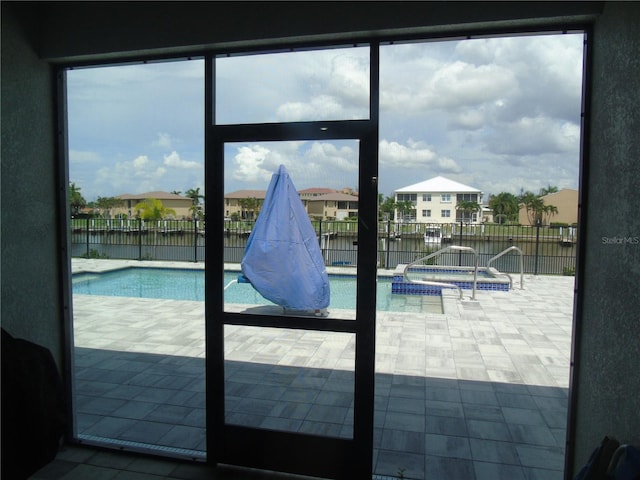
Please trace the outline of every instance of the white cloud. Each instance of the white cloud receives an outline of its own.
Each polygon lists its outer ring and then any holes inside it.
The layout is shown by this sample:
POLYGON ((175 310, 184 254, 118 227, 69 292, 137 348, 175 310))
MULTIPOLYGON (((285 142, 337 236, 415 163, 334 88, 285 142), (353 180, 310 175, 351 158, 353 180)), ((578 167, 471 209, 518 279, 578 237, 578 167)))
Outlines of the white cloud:
POLYGON ((328 143, 314 142, 304 157, 304 165, 317 164, 330 169, 335 173, 336 171, 343 172, 357 172, 358 168, 356 153, 350 148, 346 146, 339 148, 335 145, 328 143))
POLYGON ((327 95, 323 95, 312 98, 310 102, 288 102, 278 107, 277 112, 278 119, 285 122, 311 120, 335 119, 344 117, 342 105, 334 97, 327 95))
POLYGON ((477 130, 482 128, 486 125, 487 119, 483 112, 478 109, 472 109, 459 112, 450 116, 448 123, 448 127, 452 129, 471 130, 477 130))
POLYGON ((560 124, 551 118, 543 117, 523 117, 519 121, 502 125, 498 134, 489 139, 487 143, 489 151, 499 154, 530 156, 551 153, 577 153, 579 148, 580 130, 577 125, 566 122, 560 124))
POLYGON ((354 105, 361 108, 368 108, 369 96, 369 69, 368 58, 355 56, 347 54, 342 54, 333 58, 332 63, 332 69, 328 89, 334 96, 354 105))
POLYGON ((518 86, 517 81, 512 71, 497 65, 485 65, 477 66, 457 61, 441 67, 418 93, 417 105, 423 108, 456 108, 474 106, 489 102, 493 102, 504 97, 510 96, 517 92, 518 86))
POLYGON ((156 147, 160 147, 166 149, 172 149, 172 139, 170 134, 168 133, 159 132, 157 135, 159 137, 151 144, 156 147))
MULTIPOLYGON (((134 168, 138 171, 141 172, 149 163, 149 159, 146 155, 142 155, 135 158, 131 163, 134 168)), ((125 165, 123 164, 116 164, 119 165, 125 165)))
POLYGON ((254 145, 252 146, 243 146, 238 149, 238 153, 234 157, 234 167, 232 175, 233 178, 240 181, 250 183, 269 181, 274 170, 272 169, 265 169, 263 166, 267 157, 270 153, 270 150, 260 145, 254 145))
POLYGON ((447 157, 440 157, 437 161, 438 167, 443 171, 455 173, 461 172, 462 169, 455 160, 447 157))
POLYGON ((99 153, 92 151, 85 151, 69 150, 69 163, 74 164, 82 164, 101 163, 101 157, 99 153))
POLYGON ((451 158, 443 157, 438 156, 432 149, 426 146, 421 142, 416 142, 410 139, 405 146, 397 142, 390 142, 387 140, 380 140, 380 163, 386 167, 390 167, 406 169, 421 169, 437 167, 439 170, 451 172, 460 172, 460 167, 456 161, 451 158))
POLYGON ((109 196, 117 195, 125 192, 132 193, 141 193, 145 191, 156 190, 162 189, 160 185, 167 172, 166 168, 150 160, 148 156, 141 155, 130 161, 117 161, 111 166, 98 169, 95 176, 97 185, 102 185, 101 191, 108 187, 110 191, 109 196))
MULTIPOLYGON (((384 192, 441 174, 491 192, 518 190, 521 186, 535 190, 550 183, 577 186, 582 58, 582 35, 546 35, 531 37, 500 38, 387 45, 381 48, 381 72, 380 189, 384 192)), ((88 200, 97 192, 103 196, 148 190, 184 190, 203 184, 203 61, 78 70, 69 71, 70 174, 88 200)), ((222 58, 217 71, 226 90, 219 92, 216 116, 234 121, 284 121, 363 118, 369 96, 367 47, 287 53, 290 60, 274 65, 269 55, 222 58)), ((333 142, 272 142, 247 146, 229 153, 225 189, 264 188, 279 164, 286 164, 298 188, 357 186, 358 149, 353 144, 333 142)))
POLYGON ((258 145, 244 145, 238 148, 230 165, 232 178, 245 184, 241 188, 256 188, 265 189, 273 173, 277 171, 279 165, 285 165, 297 189, 316 187, 338 188, 357 185, 358 163, 357 142, 350 140, 332 143, 326 142, 269 142, 258 145))
POLYGON ((179 154, 175 150, 168 155, 164 155, 164 165, 171 167, 185 169, 201 169, 203 168, 201 164, 195 161, 189 161, 181 159, 179 154))

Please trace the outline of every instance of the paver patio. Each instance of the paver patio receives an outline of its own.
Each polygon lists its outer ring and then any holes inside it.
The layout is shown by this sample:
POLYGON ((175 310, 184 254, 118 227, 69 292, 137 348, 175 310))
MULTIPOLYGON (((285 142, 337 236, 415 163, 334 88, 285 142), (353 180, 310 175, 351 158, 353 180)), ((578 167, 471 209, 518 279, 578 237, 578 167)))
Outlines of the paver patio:
MULTIPOLYGON (((405 478, 562 479, 573 302, 573 277, 525 276, 523 291, 517 283, 511 292, 477 291, 477 301, 456 300, 454 291, 447 296, 444 314, 380 312, 377 319, 374 472, 377 477, 397 476, 401 470, 405 478)), ((205 455, 204 304, 200 302, 74 295, 75 387, 77 433, 87 441, 108 439, 133 446, 153 443, 174 454, 196 458, 205 455)), ((350 436, 352 423, 354 339, 351 334, 228 326, 226 332, 227 422, 335 436, 350 436)), ((138 261, 73 260, 73 271, 99 271, 117 266, 142 265, 138 261)), ((153 266, 203 267, 196 264, 153 262, 153 266)))

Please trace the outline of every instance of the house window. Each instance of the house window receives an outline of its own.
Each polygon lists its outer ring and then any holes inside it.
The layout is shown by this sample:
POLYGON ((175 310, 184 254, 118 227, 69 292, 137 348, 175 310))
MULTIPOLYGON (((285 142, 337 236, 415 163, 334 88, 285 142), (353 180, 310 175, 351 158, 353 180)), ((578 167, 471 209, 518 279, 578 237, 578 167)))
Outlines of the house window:
POLYGON ((422 217, 431 217, 431 210, 425 209, 423 209, 422 212, 422 217))
POLYGON ((431 202, 431 194, 423 194, 422 197, 422 201, 425 202, 431 202))
POLYGON ((411 202, 414 206, 417 202, 417 194, 397 194, 397 200, 398 202, 407 201, 411 202))
POLYGON ((451 216, 451 210, 447 210, 449 209, 445 210, 441 210, 441 217, 446 218, 452 217, 451 216))
POLYGON ((450 203, 451 201, 451 194, 442 194, 441 197, 441 202, 444 203, 450 203))
POLYGON ((478 203, 478 195, 476 194, 457 194, 456 198, 457 202, 466 201, 474 202, 478 203))

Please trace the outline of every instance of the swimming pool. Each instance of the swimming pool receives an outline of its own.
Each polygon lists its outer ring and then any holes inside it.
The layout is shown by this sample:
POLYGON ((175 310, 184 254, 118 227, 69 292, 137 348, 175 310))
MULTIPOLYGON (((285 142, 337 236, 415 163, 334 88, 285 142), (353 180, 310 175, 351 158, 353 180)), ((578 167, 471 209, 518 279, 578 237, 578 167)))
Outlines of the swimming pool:
MULTIPOLYGON (((102 273, 78 273, 72 276, 73 294, 166 299, 198 301, 204 301, 205 293, 204 270, 160 268, 144 268, 130 267, 102 273)), ((442 301, 440 297, 429 299, 417 299, 413 296, 392 294, 392 277, 378 277, 377 288, 377 310, 384 311, 442 313, 442 301)), ((330 308, 355 310, 356 298, 356 277, 352 275, 329 275, 331 294, 330 308)), ((224 292, 225 303, 259 305, 274 305, 265 299, 249 284, 233 283, 224 292)), ((225 271, 224 276, 224 286, 237 279, 239 272, 225 271)))

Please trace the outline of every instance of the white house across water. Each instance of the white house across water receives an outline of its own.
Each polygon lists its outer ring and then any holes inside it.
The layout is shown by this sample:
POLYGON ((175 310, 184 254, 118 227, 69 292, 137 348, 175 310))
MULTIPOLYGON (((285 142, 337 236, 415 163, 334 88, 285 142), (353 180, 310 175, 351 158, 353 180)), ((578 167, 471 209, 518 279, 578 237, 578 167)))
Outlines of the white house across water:
POLYGON ((479 218, 479 212, 472 213, 469 219, 469 214, 455 209, 459 202, 466 201, 472 201, 481 205, 483 192, 475 188, 446 178, 438 176, 419 183, 400 188, 394 192, 395 202, 410 201, 416 210, 403 216, 396 208, 395 218, 404 221, 409 221, 423 223, 456 223, 462 219, 466 222, 477 223, 479 218))

